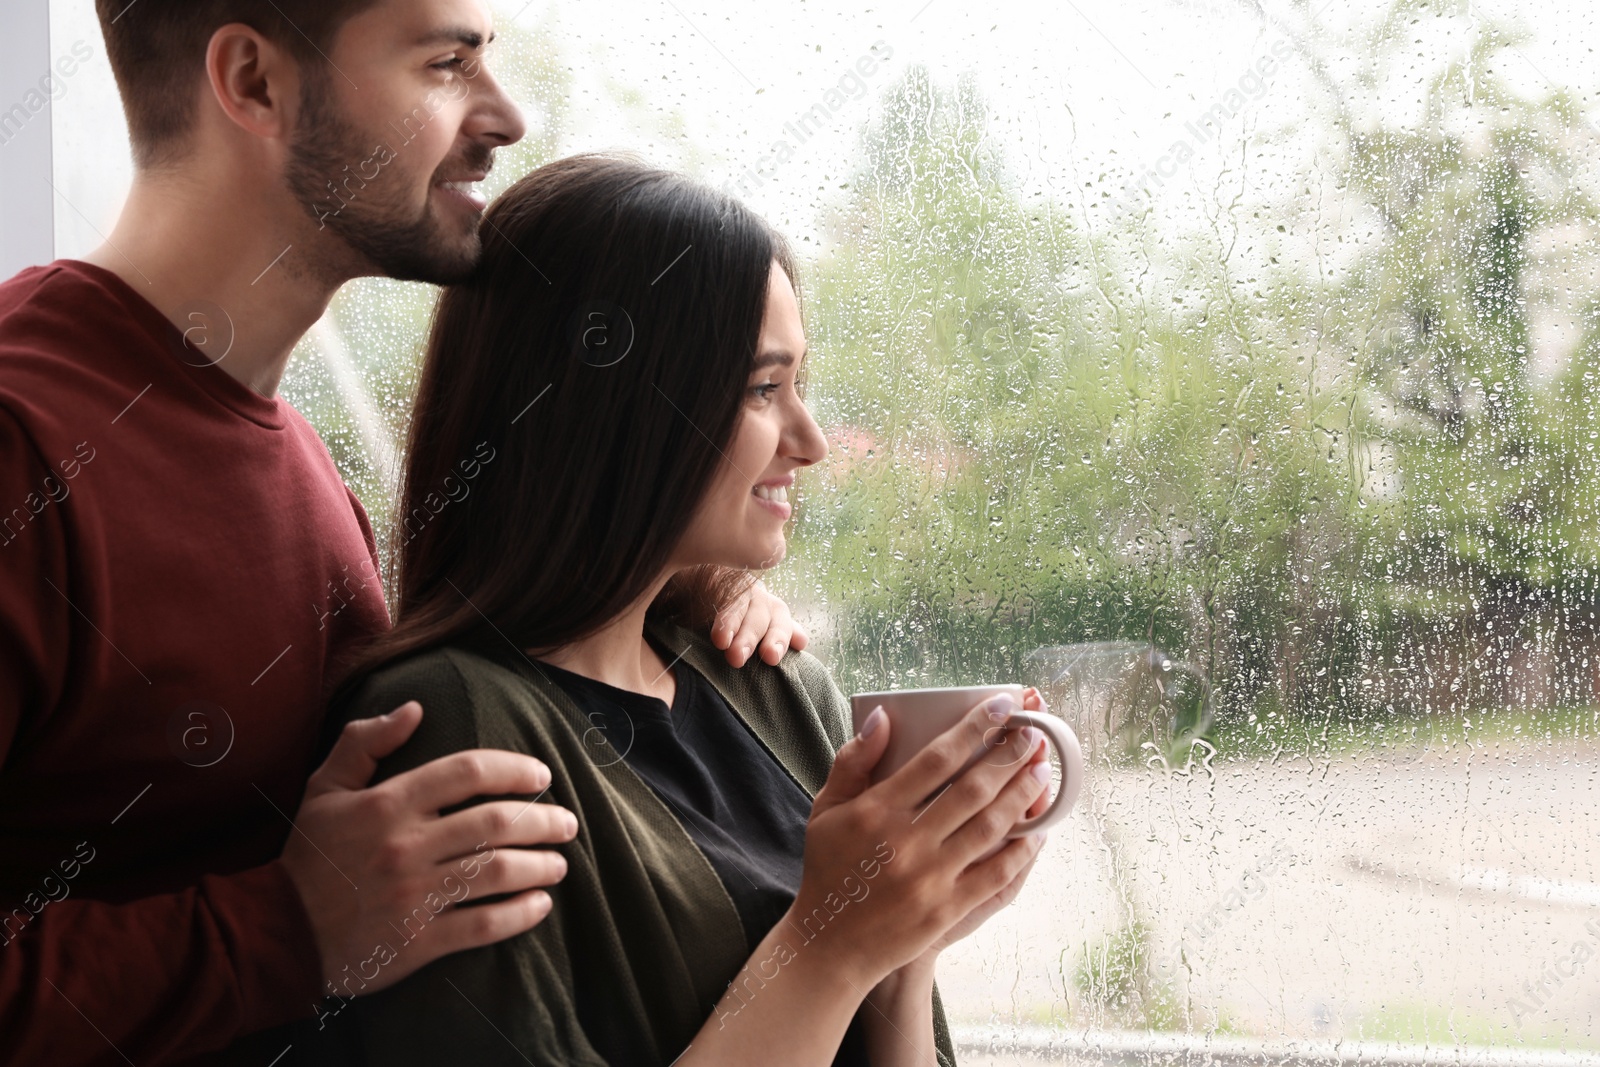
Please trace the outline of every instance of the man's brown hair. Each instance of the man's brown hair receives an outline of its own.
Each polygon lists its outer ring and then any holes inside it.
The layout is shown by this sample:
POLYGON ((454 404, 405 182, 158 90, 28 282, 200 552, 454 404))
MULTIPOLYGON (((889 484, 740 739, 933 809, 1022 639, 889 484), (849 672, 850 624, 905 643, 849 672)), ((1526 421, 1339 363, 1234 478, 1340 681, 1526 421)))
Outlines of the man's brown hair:
POLYGON ((246 24, 290 53, 310 71, 319 69, 312 64, 327 64, 333 38, 344 22, 377 0, 131 0, 96 0, 97 12, 126 114, 135 163, 143 168, 181 158, 185 135, 193 120, 196 81, 202 77, 207 43, 218 28, 234 22, 246 24))

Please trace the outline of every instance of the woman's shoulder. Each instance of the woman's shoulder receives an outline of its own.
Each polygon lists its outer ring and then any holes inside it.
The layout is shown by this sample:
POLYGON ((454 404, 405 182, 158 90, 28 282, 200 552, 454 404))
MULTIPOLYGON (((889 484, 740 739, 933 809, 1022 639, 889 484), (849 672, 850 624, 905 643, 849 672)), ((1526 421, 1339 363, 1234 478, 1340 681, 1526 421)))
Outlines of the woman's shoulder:
POLYGON ((794 686, 819 700, 842 701, 842 696, 830 670, 822 661, 809 652, 801 650, 789 650, 775 667, 768 668, 786 676, 794 686))
POLYGON ((409 700, 442 706, 455 706, 470 702, 473 690, 484 685, 491 689, 502 688, 515 677, 513 671, 487 658, 464 649, 448 646, 433 648, 402 657, 377 668, 358 681, 346 687, 346 695, 334 710, 336 716, 346 721, 385 714, 409 700))
POLYGON ((795 689, 804 694, 827 733, 835 749, 842 746, 851 736, 849 704, 826 665, 809 652, 790 650, 777 666, 769 669, 783 673, 795 689))
POLYGON ((772 684, 784 685, 822 700, 842 699, 829 669, 812 653, 790 649, 776 665, 769 665, 754 654, 743 667, 735 668, 727 663, 724 651, 715 646, 708 635, 675 622, 652 620, 650 625, 657 635, 676 653, 681 653, 699 669, 702 664, 712 669, 700 671, 704 674, 763 676, 772 684))
POLYGON ((414 734, 400 750, 382 763, 381 776, 389 776, 440 756, 467 749, 500 745, 501 738, 484 739, 486 724, 496 736, 505 732, 496 728, 515 712, 525 713, 539 708, 544 698, 514 667, 460 647, 446 646, 418 652, 381 666, 350 687, 347 694, 330 712, 330 731, 356 720, 387 714, 411 700, 422 705, 423 717, 414 734))
POLYGON ((850 737, 848 704, 824 663, 808 652, 791 650, 775 665, 769 665, 755 657, 738 669, 727 663, 724 652, 714 646, 707 635, 673 623, 656 623, 656 632, 666 645, 714 684, 719 691, 733 699, 737 709, 748 716, 764 717, 762 713, 783 711, 776 721, 791 720, 796 716, 813 721, 835 751, 850 737))

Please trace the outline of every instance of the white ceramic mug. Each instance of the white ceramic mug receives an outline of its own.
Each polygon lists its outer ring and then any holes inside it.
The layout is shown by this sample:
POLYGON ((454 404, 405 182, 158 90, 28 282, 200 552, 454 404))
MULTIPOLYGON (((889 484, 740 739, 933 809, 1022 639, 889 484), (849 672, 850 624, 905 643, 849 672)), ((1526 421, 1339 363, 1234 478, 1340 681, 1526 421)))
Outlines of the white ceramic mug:
MULTIPOLYGON (((1082 788, 1084 768, 1079 740, 1067 724, 1053 715, 1022 711, 1023 687, 1019 685, 989 685, 905 690, 857 695, 851 698, 854 726, 858 733, 873 709, 882 705, 890 723, 890 741, 872 776, 874 783, 894 773, 930 742, 955 725, 977 705, 994 696, 1010 694, 1017 707, 1004 726, 994 726, 995 731, 1032 726, 1040 730, 1054 749, 1061 769, 1061 786, 1047 809, 1038 816, 1020 821, 1007 836, 1016 839, 1054 824, 1070 812, 1082 788)), ((962 770, 1002 750, 990 744, 992 737, 975 738, 974 752, 962 770)))

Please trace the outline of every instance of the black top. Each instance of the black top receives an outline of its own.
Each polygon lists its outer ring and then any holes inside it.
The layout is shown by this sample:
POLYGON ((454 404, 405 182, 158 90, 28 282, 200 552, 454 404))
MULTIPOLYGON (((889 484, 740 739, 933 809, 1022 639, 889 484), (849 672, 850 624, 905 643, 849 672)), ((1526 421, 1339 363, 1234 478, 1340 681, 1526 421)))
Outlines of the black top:
MULTIPOLYGON (((677 688, 670 709, 663 700, 614 687, 541 661, 540 667, 579 707, 600 735, 670 809, 716 871, 736 907, 751 952, 792 904, 801 880, 805 831, 812 800, 754 735, 713 686, 681 660, 672 666, 677 688)), ((834 1067, 865 1067, 869 1064, 859 1011, 845 1034, 834 1067)))

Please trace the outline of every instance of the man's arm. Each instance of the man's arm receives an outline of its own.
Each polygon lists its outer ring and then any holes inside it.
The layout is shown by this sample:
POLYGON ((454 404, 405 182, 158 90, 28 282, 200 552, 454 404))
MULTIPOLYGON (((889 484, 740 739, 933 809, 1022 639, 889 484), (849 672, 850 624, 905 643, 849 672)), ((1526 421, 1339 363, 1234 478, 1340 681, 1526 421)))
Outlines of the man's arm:
MULTIPOLYGON (((114 905, 71 895, 71 871, 15 869, 13 857, 0 855, 0 871, 9 886, 38 886, 37 891, 12 891, 0 909, 0 1064, 124 1062, 124 1055, 143 1065, 220 1046, 248 1027, 280 1021, 291 1012, 308 1011, 320 977, 309 921, 287 872, 279 863, 232 875, 203 879, 191 888, 114 905)), ((68 683, 71 630, 70 579, 60 500, 42 501, 48 475, 61 482, 11 416, 0 411, 0 499, 27 509, 28 520, 0 526, 0 775, 9 764, 13 748, 49 726, 48 717, 68 683)), ((61 862, 93 868, 94 844, 87 841, 61 862)))
POLYGON ((193 888, 116 905, 70 898, 48 904, 0 952, 0 1064, 159 1064, 222 1046, 239 1034, 312 1012, 319 977, 315 942, 296 891, 280 863, 229 876, 204 878, 193 888))
POLYGON ((375 946, 395 941, 395 925, 426 904, 476 848, 563 842, 576 835, 576 818, 549 804, 496 801, 441 817, 440 810, 477 796, 544 792, 550 774, 535 758, 502 751, 462 751, 370 788, 366 786, 377 761, 404 743, 421 720, 421 706, 411 703, 386 716, 351 724, 309 786, 283 859, 233 876, 203 878, 197 887, 117 905, 69 899, 48 904, 0 952, 0 1064, 159 1064, 224 1046, 241 1035, 312 1015, 325 992, 354 993, 346 983, 353 976, 363 994, 383 988, 443 955, 489 944, 532 928, 549 913, 550 896, 536 887, 559 882, 567 866, 556 852, 507 849, 483 870, 475 887, 485 895, 513 893, 509 899, 440 915, 400 956, 367 975, 375 946))
MULTIPOLYGON (((550 775, 538 760, 509 753, 463 753, 368 789, 373 766, 407 739, 422 717, 415 704, 348 730, 310 782, 283 858, 243 872, 206 876, 180 890, 113 904, 59 891, 62 881, 49 870, 24 869, 0 851, 4 885, 41 887, 0 898, 0 1064, 162 1064, 225 1046, 244 1034, 313 1015, 330 982, 350 960, 361 966, 391 931, 394 906, 403 916, 434 888, 451 855, 470 855, 479 844, 541 844, 570 840, 576 821, 560 809, 538 804, 513 820, 505 805, 489 804, 441 817, 438 810, 476 796, 542 791, 550 775)), ((18 748, 45 734, 71 676, 72 572, 59 501, 34 511, 25 525, 0 526, 0 776, 6 775, 18 748)), ((532 926, 549 907, 535 887, 560 877, 565 861, 555 853, 512 850, 477 882, 516 896, 436 923, 372 989, 451 951, 491 942, 532 926)), ((0 409, 0 501, 25 505, 51 470, 10 414, 0 409)), ((93 842, 79 855, 61 859, 93 867, 93 842)))

